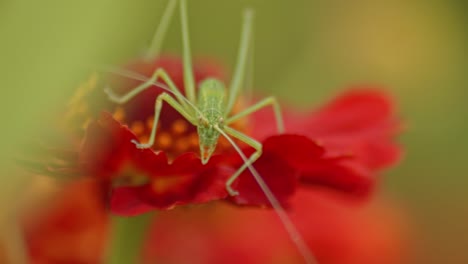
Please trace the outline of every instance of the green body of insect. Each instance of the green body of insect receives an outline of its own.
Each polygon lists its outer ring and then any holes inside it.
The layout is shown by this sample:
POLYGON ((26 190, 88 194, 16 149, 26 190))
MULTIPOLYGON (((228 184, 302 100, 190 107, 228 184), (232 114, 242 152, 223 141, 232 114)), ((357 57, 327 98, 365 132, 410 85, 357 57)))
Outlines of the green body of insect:
MULTIPOLYGON (((111 100, 118 103, 124 103, 131 99, 142 91, 152 86, 158 79, 162 79, 167 85, 170 93, 164 92, 156 98, 154 121, 154 125, 147 143, 134 142, 138 148, 150 148, 154 143, 156 136, 156 128, 159 120, 163 102, 165 102, 174 108, 192 124, 197 127, 199 137, 200 153, 202 163, 206 164, 214 152, 220 135, 227 137, 233 137, 251 146, 256 150, 226 183, 226 189, 231 196, 239 194, 230 187, 237 177, 257 159, 259 158, 262 152, 262 146, 260 142, 228 126, 234 122, 266 106, 273 106, 279 132, 283 132, 283 123, 279 106, 274 97, 266 98, 255 104, 232 116, 229 116, 236 101, 240 90, 243 85, 247 60, 248 48, 250 43, 253 14, 252 10, 246 10, 244 14, 244 21, 237 63, 233 77, 228 90, 221 81, 211 78, 202 81, 196 90, 192 66, 188 33, 188 26, 185 0, 180 0, 180 6, 183 46, 183 53, 184 81, 186 96, 183 95, 163 68, 157 69, 149 79, 123 96, 116 95, 109 89, 105 90, 111 100), (198 90, 198 97, 194 92, 198 90)), ((177 0, 170 0, 146 57, 150 60, 155 58, 159 53, 161 42, 166 31, 176 5, 177 0)))
POLYGON ((205 79, 200 85, 198 99, 198 108, 202 114, 198 117, 199 123, 197 127, 199 138, 200 151, 202 163, 206 164, 213 153, 216 147, 220 134, 216 128, 222 129, 224 128, 225 104, 226 91, 224 85, 219 81, 215 79, 205 79))

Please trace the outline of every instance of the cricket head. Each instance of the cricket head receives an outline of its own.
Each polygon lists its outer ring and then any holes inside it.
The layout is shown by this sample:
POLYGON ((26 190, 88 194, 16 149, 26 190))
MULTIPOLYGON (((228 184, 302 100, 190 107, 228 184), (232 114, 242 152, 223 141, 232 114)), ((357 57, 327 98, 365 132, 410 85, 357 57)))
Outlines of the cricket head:
POLYGON ((205 117, 201 117, 199 120, 200 123, 197 128, 198 130, 200 151, 201 159, 203 164, 207 163, 214 152, 216 148, 220 134, 218 130, 223 124, 223 119, 221 116, 217 118, 211 118, 209 119, 205 117))

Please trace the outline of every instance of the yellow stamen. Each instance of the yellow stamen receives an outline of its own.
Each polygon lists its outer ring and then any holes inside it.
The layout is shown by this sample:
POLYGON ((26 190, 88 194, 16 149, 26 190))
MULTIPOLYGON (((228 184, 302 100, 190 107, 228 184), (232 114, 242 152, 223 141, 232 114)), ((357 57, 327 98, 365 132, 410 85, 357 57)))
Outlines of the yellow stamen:
POLYGON ((149 139, 149 136, 145 134, 138 137, 140 143, 144 144, 148 143, 149 139))
POLYGON ((135 135, 138 135, 136 136, 143 134, 145 130, 145 126, 144 126, 143 122, 139 121, 136 121, 132 123, 131 128, 131 129, 135 135))
POLYGON ((125 118, 126 114, 125 115, 125 110, 121 107, 120 106, 115 109, 117 110, 115 110, 113 115, 114 119, 118 121, 119 122, 123 122, 125 118))
POLYGON ((199 139, 198 134, 194 132, 195 133, 191 133, 188 137, 189 139, 188 141, 191 147, 198 147, 199 145, 199 139))
POLYGON ((86 96, 90 94, 90 92, 94 90, 96 86, 98 77, 97 73, 93 73, 85 83, 81 84, 75 92, 71 99, 69 103, 70 106, 75 106, 81 102, 86 96))
POLYGON ((151 129, 152 129, 152 128, 154 124, 154 116, 150 116, 147 120, 147 121, 146 123, 148 128, 151 129))
POLYGON ((172 140, 171 136, 167 133, 166 132, 162 132, 162 133, 157 134, 156 139, 157 137, 157 142, 159 147, 165 149, 163 148, 167 149, 172 144, 172 140))
POLYGON ((223 148, 227 148, 231 145, 230 144, 225 138, 220 138, 218 142, 219 147, 223 148))
POLYGON ((157 193, 161 193, 169 189, 174 187, 178 184, 180 184, 182 179, 181 176, 167 176, 169 177, 160 178, 152 181, 151 186, 153 190, 157 193))
POLYGON ((187 122, 181 119, 177 119, 179 120, 175 120, 172 125, 172 131, 176 134, 181 134, 185 132, 187 130, 188 126, 187 122))
POLYGON ((190 139, 186 137, 181 137, 183 138, 178 138, 175 142, 175 147, 178 152, 183 152, 189 149, 190 145, 190 139))

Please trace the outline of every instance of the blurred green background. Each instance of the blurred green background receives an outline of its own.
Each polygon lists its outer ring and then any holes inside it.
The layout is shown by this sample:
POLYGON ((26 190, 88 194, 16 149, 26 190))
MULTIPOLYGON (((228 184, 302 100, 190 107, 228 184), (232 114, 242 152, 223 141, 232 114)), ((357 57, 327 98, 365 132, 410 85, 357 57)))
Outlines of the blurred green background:
MULTIPOLYGON (((232 68, 237 51, 242 9, 251 5, 256 11, 255 46, 255 86, 290 102, 295 102, 307 108, 317 105, 353 84, 376 84, 392 92, 398 101, 407 129, 401 138, 407 152, 402 164, 385 175, 382 189, 398 200, 410 214, 415 236, 415 263, 468 263, 468 205, 467 201, 468 173, 467 107, 468 95, 467 59, 468 35, 465 1, 378 1, 246 0, 230 1, 208 0, 190 0, 189 4, 190 28, 193 53, 218 58, 232 68)), ((78 84, 87 78, 93 67, 105 64, 118 65, 143 53, 159 20, 164 1, 145 0, 17 1, 1 0, 0 5, 0 69, 1 97, 0 112, 2 124, 0 156, 1 179, 0 186, 0 206, 2 214, 11 212, 21 200, 21 192, 28 183, 28 175, 19 175, 10 158, 17 154, 18 146, 52 123, 51 114, 62 106, 78 84)), ((180 53, 179 23, 177 18, 172 24, 164 48, 173 53, 180 53)))

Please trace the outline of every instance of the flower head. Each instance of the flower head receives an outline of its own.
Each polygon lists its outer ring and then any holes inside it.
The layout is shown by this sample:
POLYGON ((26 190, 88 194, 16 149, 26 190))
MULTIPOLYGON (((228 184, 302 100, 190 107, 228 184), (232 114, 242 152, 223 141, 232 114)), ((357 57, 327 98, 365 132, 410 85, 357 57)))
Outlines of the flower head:
MULTIPOLYGON (((217 202, 210 204, 159 212, 148 230, 141 252, 141 263, 277 263, 304 263, 294 247, 273 211, 233 206, 226 203, 217 202)), ((408 224, 408 220, 403 210, 388 198, 377 196, 365 205, 353 203, 329 189, 302 190, 291 199, 291 218, 303 236, 307 244, 316 255, 320 264, 380 264, 405 263, 410 252, 411 233, 408 224)), ((48 209, 34 214, 25 214, 22 222, 30 263, 102 263, 109 232, 109 215, 102 205, 101 196, 96 182, 88 179, 75 182, 66 186, 58 192, 51 196, 48 209)))
POLYGON ((80 180, 68 185, 48 199, 48 207, 34 213, 33 210, 26 212, 21 222, 23 228, 30 261, 35 264, 48 263, 101 263, 102 257, 107 239, 108 231, 108 216, 102 202, 102 198, 99 194, 100 188, 95 181, 85 180, 80 180))
MULTIPOLYGON (((207 162, 201 158, 197 129, 179 113, 165 103, 158 124, 156 141, 151 149, 140 149, 132 141, 144 142, 148 140, 153 123, 155 99, 164 91, 156 87, 147 89, 124 104, 116 104, 108 101, 89 107, 90 103, 83 102, 87 111, 72 111, 74 120, 81 120, 86 129, 80 140, 82 146, 65 163, 74 170, 103 182, 108 186, 110 208, 115 213, 125 215, 139 214, 154 209, 167 209, 178 205, 200 203, 223 199, 236 204, 255 205, 270 205, 248 169, 242 172, 232 186, 240 195, 230 197, 226 189, 226 182, 245 162, 225 138, 220 137, 214 154, 207 162)), ((393 142, 393 137, 398 127, 390 99, 382 93, 369 90, 360 90, 345 94, 317 111, 301 115, 285 110, 286 134, 279 134, 273 130, 272 114, 261 111, 234 123, 233 127, 259 141, 262 145, 262 155, 253 164, 279 201, 286 205, 290 196, 301 186, 324 186, 362 196, 368 193, 373 187, 377 170, 393 164, 398 157, 399 149, 393 142)), ((151 62, 137 62, 130 64, 127 68, 144 76, 149 76, 158 68, 164 68, 177 87, 184 91, 181 59, 167 56, 151 62)), ((212 63, 196 63, 194 69, 196 84, 210 77, 224 80, 222 71, 212 63)), ((131 90, 142 82, 118 77, 107 81, 117 92, 122 94, 131 90)), ((247 157, 255 150, 239 140, 235 140, 247 157)), ((243 109, 246 101, 238 100, 234 113, 243 109)), ((103 91, 93 91, 95 99, 104 95, 103 91)), ((44 171, 55 172, 64 168, 54 167, 44 171)))
MULTIPOLYGON (((157 221, 153 222, 143 254, 145 263, 191 263, 195 262, 204 263, 305 263, 277 220, 275 213, 269 210, 258 210, 218 204, 215 206, 206 206, 194 208, 161 212, 157 221), (190 239, 185 238, 190 233, 190 239)), ((373 198, 371 202, 364 205, 357 205, 339 197, 331 191, 326 189, 316 190, 300 190, 291 201, 291 217, 310 248, 314 253, 319 264, 381 264, 408 263, 410 248, 410 230, 407 217, 402 209, 389 199, 381 196, 373 198)))
MULTIPOLYGON (((364 194, 369 192, 372 188, 376 179, 376 173, 396 163, 400 158, 402 150, 400 146, 395 142, 394 137, 401 131, 401 126, 396 114, 395 106, 390 96, 377 87, 367 86, 355 86, 321 107, 304 113, 289 109, 285 112, 286 132, 303 135, 316 141, 325 151, 324 158, 318 163, 305 162, 301 164, 302 170, 301 182, 308 184, 329 185, 340 188, 345 191, 364 194)), ((264 138, 274 133, 274 126, 267 125, 268 113, 260 112, 253 117, 259 122, 253 123, 253 130, 258 138, 264 138)))

